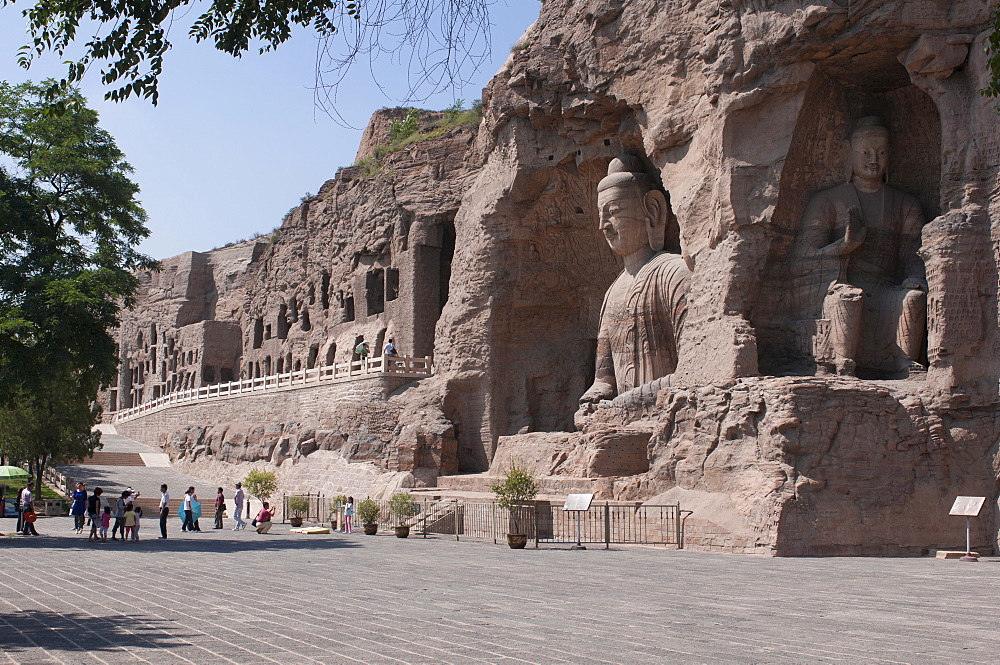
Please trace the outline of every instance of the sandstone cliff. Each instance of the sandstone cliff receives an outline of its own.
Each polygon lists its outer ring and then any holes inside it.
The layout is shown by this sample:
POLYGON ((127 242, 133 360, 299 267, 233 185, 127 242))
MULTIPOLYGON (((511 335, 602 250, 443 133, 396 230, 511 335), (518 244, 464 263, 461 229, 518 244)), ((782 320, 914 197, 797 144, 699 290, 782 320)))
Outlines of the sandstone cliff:
MULTIPOLYGON (((409 475, 399 483, 432 483, 438 473, 486 471, 518 456, 550 476, 602 478, 607 497, 670 499, 696 506, 689 545, 784 554, 915 552, 961 541, 960 524, 942 521, 955 494, 984 494, 991 499, 976 527, 979 544, 996 543, 998 334, 998 121, 992 103, 979 95, 987 76, 983 47, 990 8, 980 1, 783 1, 546 0, 539 18, 483 93, 483 121, 476 132, 464 129, 389 156, 375 178, 347 168, 290 217, 275 242, 240 246, 252 266, 222 279, 230 258, 174 259, 178 269, 224 282, 225 317, 199 289, 139 314, 122 328, 123 350, 143 348, 129 357, 133 391, 149 355, 137 330, 167 343, 212 307, 242 335, 232 376, 272 373, 348 356, 358 340, 394 337, 404 354, 435 354, 436 376, 368 408, 387 413, 374 429, 340 405, 255 425, 268 446, 240 459, 283 460, 273 450, 324 450, 319 429, 359 442, 341 457, 409 475), (856 118, 870 113, 884 117, 893 138, 889 184, 917 198, 927 220, 919 252, 927 273, 926 374, 899 381, 813 376, 791 324, 790 254, 810 195, 847 179, 848 136, 856 118), (639 155, 668 192, 673 225, 667 236, 693 271, 678 371, 653 406, 575 417, 577 401, 591 380, 602 295, 621 269, 598 232, 594 190, 609 161, 625 149, 639 155), (373 445, 359 444, 363 427, 373 445)), ((180 457, 205 441, 214 456, 248 438, 179 433, 150 427, 180 457)), ((358 158, 370 157, 397 115, 375 115, 358 158)))

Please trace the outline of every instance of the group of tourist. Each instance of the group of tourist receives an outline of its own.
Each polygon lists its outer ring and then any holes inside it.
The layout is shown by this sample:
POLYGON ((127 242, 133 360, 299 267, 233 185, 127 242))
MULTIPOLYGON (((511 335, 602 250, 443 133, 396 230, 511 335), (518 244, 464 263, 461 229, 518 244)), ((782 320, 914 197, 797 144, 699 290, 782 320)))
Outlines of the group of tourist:
MULTIPOLYGON (((363 341, 356 346, 355 351, 362 361, 367 361, 371 352, 369 342, 363 341)), ((391 337, 383 347, 383 355, 390 357, 394 357, 398 355, 398 351, 391 337)))
MULTIPOLYGON (((182 532, 202 532, 198 522, 201 514, 201 505, 198 500, 195 489, 192 485, 185 492, 181 501, 180 509, 182 524, 182 532)), ((233 500, 234 505, 232 515, 236 523, 232 530, 238 531, 246 528, 247 524, 242 515, 246 498, 241 482, 236 482, 233 500)), ((160 486, 161 496, 159 507, 160 539, 166 539, 170 497, 167 484, 160 486)), ((270 530, 275 511, 271 509, 269 502, 264 501, 262 508, 251 523, 259 533, 266 533, 270 530)), ((218 486, 214 506, 214 529, 224 529, 223 521, 227 506, 223 488, 218 486)))
MULTIPOLYGON (((138 541, 142 508, 135 502, 141 494, 129 487, 121 492, 112 505, 101 487, 97 487, 88 495, 86 482, 78 482, 73 492, 70 513, 74 520, 73 529, 79 535, 89 525, 88 542, 107 542, 109 528, 112 541, 138 541)), ((39 534, 34 526, 38 516, 35 510, 34 481, 28 481, 18 494, 16 503, 17 515, 17 532, 26 536, 39 534)), ((184 492, 179 511, 183 532, 201 532, 199 521, 202 509, 192 485, 184 492)), ((233 500, 234 531, 246 529, 247 523, 242 516, 246 498, 241 482, 236 482, 233 500)), ((251 522, 259 534, 269 533, 275 511, 266 500, 262 508, 251 522)), ((170 497, 167 484, 160 486, 161 495, 159 510, 160 539, 166 539, 170 497)), ((214 529, 222 529, 227 505, 223 488, 219 487, 215 498, 214 529)))

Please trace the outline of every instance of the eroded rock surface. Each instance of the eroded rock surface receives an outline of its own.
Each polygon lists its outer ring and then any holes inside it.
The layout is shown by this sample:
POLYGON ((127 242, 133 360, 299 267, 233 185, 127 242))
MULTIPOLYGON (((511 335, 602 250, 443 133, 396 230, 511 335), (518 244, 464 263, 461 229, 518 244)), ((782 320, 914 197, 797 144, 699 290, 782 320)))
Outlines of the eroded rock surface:
MULTIPOLYGON (((262 375, 347 358, 362 337, 378 348, 390 336, 405 355, 435 353, 436 377, 384 401, 399 422, 366 434, 355 428, 349 408, 321 416, 297 412, 277 420, 221 418, 163 438, 184 459, 254 460, 303 469, 320 458, 414 476, 406 482, 432 483, 438 473, 494 471, 520 457, 550 479, 591 479, 604 497, 679 501, 695 510, 689 521, 688 546, 780 554, 897 554, 960 544, 962 525, 947 521, 947 509, 957 493, 989 496, 973 545, 995 545, 997 468, 998 307, 1000 129, 993 104, 978 94, 988 78, 983 49, 990 8, 978 1, 798 2, 548 0, 505 66, 484 91, 484 119, 477 132, 462 130, 392 156, 375 179, 349 168, 296 210, 274 238, 168 262, 174 272, 146 278, 143 307, 122 326, 127 363, 116 393, 120 405, 151 399, 150 389, 217 382, 226 366, 234 377, 262 375), (815 376, 815 344, 804 343, 794 278, 795 248, 809 200, 816 192, 848 182, 851 134, 863 116, 879 115, 892 145, 888 185, 916 202, 924 219, 917 254, 926 274, 926 341, 907 350, 907 358, 928 368, 907 378, 815 376), (601 301, 623 267, 598 231, 597 186, 613 157, 633 153, 662 186, 687 270, 686 316, 671 382, 651 400, 576 414, 579 398, 594 381, 601 301)), ((368 157, 396 115, 374 118, 358 157, 368 157)), ((834 218, 830 241, 839 238, 841 222, 834 218)))

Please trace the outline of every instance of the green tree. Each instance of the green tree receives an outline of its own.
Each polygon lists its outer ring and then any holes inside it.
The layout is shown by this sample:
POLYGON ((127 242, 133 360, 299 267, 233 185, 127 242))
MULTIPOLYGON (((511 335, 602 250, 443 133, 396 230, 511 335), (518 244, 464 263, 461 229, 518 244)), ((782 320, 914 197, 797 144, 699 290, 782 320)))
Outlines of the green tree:
POLYGON ((92 395, 81 386, 73 375, 58 377, 47 377, 35 391, 15 393, 14 398, 0 408, 0 436, 5 456, 18 463, 26 461, 38 488, 42 487, 43 472, 47 466, 81 461, 101 447, 100 434, 91 428, 100 421, 101 412, 92 395))
MULTIPOLYGON (((199 42, 211 41, 216 49, 238 58, 252 49, 262 53, 275 49, 290 38, 296 26, 312 30, 320 41, 317 69, 317 90, 325 89, 324 75, 334 78, 333 89, 358 55, 373 59, 380 53, 390 53, 409 64, 414 88, 430 86, 436 91, 458 80, 465 65, 478 66, 489 54, 489 0, 381 0, 367 4, 354 0, 214 0, 190 25, 187 36, 199 42), (344 37, 339 45, 333 41, 338 34, 344 37)), ((183 21, 196 3, 192 0, 34 0, 35 4, 22 11, 31 41, 20 49, 18 59, 22 67, 29 68, 34 58, 50 51, 62 58, 76 41, 82 21, 98 23, 79 60, 68 62, 67 77, 50 86, 50 95, 78 82, 94 63, 105 63, 101 71, 102 82, 110 88, 105 97, 116 101, 135 95, 157 102, 159 78, 170 43, 167 32, 173 23, 183 21)), ((14 4, 16 0, 0 0, 0 8, 14 4)))
POLYGON ((272 472, 256 468, 249 472, 242 482, 245 489, 252 495, 257 497, 262 501, 267 501, 277 490, 277 480, 276 475, 272 472))
MULTIPOLYGON (((135 250, 135 245, 148 235, 144 212, 135 198, 139 188, 128 178, 131 170, 110 135, 98 126, 96 111, 89 109, 76 89, 57 99, 72 110, 58 117, 48 114, 42 86, 27 83, 15 86, 0 81, 0 404, 9 427, 35 427, 52 432, 52 437, 31 435, 43 448, 19 448, 22 460, 34 460, 43 467, 51 461, 74 457, 97 441, 76 445, 91 436, 90 428, 101 412, 93 403, 99 387, 112 381, 117 371, 117 348, 110 331, 119 326, 121 308, 133 304, 137 280, 131 270, 156 264, 135 250)), ((2 440, 0 446, 15 446, 2 440)))

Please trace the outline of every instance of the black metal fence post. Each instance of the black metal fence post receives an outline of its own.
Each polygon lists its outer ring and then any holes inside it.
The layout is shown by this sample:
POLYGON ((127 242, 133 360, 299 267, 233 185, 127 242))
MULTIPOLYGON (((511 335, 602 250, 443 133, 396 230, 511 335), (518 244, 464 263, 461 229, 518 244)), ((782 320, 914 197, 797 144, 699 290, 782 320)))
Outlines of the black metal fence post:
POLYGON ((604 515, 605 537, 606 549, 610 549, 611 533, 610 510, 610 504, 606 501, 604 508, 604 515))

